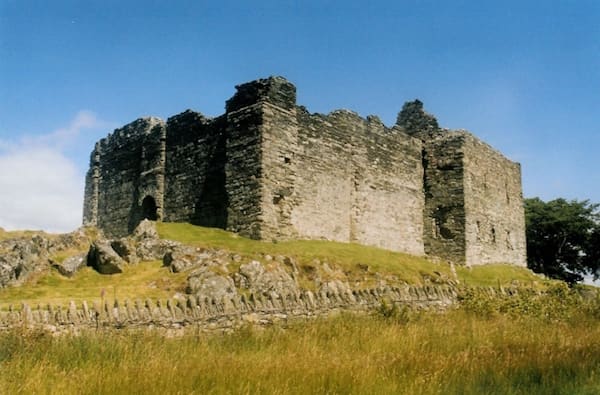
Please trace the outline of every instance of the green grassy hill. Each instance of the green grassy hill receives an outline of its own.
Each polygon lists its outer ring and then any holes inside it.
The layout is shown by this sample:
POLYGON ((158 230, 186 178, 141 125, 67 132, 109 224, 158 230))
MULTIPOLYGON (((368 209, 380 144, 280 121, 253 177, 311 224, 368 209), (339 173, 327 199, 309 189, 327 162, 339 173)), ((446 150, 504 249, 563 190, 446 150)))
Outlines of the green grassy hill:
MULTIPOLYGON (((390 284, 460 283, 475 286, 504 286, 518 283, 525 286, 542 287, 549 283, 526 269, 508 265, 489 265, 467 268, 459 266, 453 271, 448 263, 357 244, 322 241, 299 240, 275 243, 248 239, 220 229, 206 228, 183 223, 158 223, 157 227, 160 237, 200 247, 226 250, 240 257, 229 268, 231 273, 242 263, 257 260, 264 263, 272 257, 283 256, 289 257, 298 267, 300 273, 299 284, 309 290, 313 285, 311 278, 318 274, 320 278, 347 280, 352 287, 368 287, 375 286, 383 281, 390 284)), ((34 306, 38 304, 66 304, 72 300, 76 302, 97 300, 101 298, 160 299, 172 298, 178 293, 184 293, 187 277, 186 273, 173 273, 158 260, 126 266, 122 274, 101 275, 89 268, 84 268, 71 278, 62 277, 55 269, 49 269, 32 277, 23 286, 0 289, 0 308, 6 309, 10 304, 16 305, 25 302, 34 306)), ((29 232, 3 232, 0 238, 6 238, 7 234, 25 236, 33 234, 29 232)), ((66 259, 63 253, 57 260, 66 259)))

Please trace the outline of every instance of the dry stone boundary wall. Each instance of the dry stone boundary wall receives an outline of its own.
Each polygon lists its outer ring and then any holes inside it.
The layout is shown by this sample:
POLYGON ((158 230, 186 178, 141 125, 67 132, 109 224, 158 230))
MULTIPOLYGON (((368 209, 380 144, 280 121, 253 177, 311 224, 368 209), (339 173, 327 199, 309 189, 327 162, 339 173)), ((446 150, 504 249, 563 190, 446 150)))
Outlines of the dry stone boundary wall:
POLYGON ((426 308, 443 309, 456 303, 458 296, 458 289, 450 286, 406 286, 402 287, 383 287, 366 290, 315 293, 308 291, 283 295, 273 293, 265 295, 252 293, 219 300, 190 296, 185 299, 161 301, 149 300, 132 300, 95 302, 90 305, 85 301, 78 307, 73 301, 67 306, 38 306, 34 308, 24 303, 19 310, 10 306, 8 311, 0 312, 0 330, 23 327, 44 329, 56 332, 78 329, 123 328, 149 328, 154 327, 172 329, 195 325, 207 330, 220 330, 233 329, 247 323, 266 325, 289 320, 326 316, 342 311, 355 312, 366 312, 375 310, 383 304, 405 306, 420 309, 426 308))

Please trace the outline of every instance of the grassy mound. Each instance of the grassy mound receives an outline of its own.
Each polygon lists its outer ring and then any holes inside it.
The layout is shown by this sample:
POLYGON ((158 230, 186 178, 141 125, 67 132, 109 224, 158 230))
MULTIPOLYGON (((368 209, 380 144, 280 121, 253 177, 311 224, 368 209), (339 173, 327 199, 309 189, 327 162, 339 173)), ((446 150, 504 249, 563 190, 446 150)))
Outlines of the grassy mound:
MULTIPOLYGON (((224 249, 241 257, 237 265, 254 259, 264 262, 269 258, 280 255, 292 258, 301 270, 299 281, 302 286, 310 289, 312 282, 311 278, 316 274, 325 279, 339 278, 350 282, 351 286, 358 284, 363 287, 375 286, 380 282, 418 284, 454 281, 475 286, 505 286, 517 281, 522 285, 543 286, 544 281, 527 269, 506 265, 489 265, 470 268, 456 267, 456 276, 446 262, 429 260, 425 258, 356 244, 325 241, 304 240, 280 242, 275 243, 248 239, 224 230, 200 227, 184 223, 157 223, 157 229, 161 237, 200 247, 224 249)), ((91 302, 101 298, 160 299, 172 298, 175 294, 184 292, 187 274, 173 274, 158 261, 126 266, 122 274, 101 275, 87 267, 71 278, 63 277, 52 269, 34 276, 23 286, 0 289, 0 308, 5 309, 11 304, 15 305, 25 302, 33 306, 40 304, 66 304, 71 300, 78 302, 85 300, 91 302)), ((28 236, 28 232, 17 232, 22 236, 28 236)), ((59 261, 66 256, 54 257, 59 261)), ((14 237, 18 233, 8 232, 14 237)), ((5 236, 6 232, 0 234, 0 238, 5 236)), ((231 270, 235 270, 235 264, 232 264, 231 270)))
MULTIPOLYGON (((310 265, 316 262, 325 262, 341 266, 345 272, 361 272, 367 265, 370 271, 395 275, 399 280, 412 284, 421 284, 428 279, 455 279, 448 263, 388 250, 351 243, 311 240, 300 240, 280 242, 269 242, 253 240, 219 229, 200 227, 185 223, 157 223, 157 230, 162 238, 174 240, 187 244, 203 247, 221 248, 258 259, 265 255, 283 255, 293 257, 302 265, 310 265)), ((494 264, 469 267, 456 266, 456 275, 459 282, 475 286, 503 286, 518 282, 522 284, 535 286, 545 282, 541 278, 528 269, 505 264, 494 264)))

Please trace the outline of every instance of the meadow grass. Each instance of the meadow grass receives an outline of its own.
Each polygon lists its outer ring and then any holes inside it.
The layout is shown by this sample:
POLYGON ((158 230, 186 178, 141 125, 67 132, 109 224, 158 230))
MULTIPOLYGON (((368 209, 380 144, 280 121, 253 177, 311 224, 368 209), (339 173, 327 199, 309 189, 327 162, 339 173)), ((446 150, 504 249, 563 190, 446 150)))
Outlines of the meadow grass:
POLYGON ((172 273, 160 260, 125 266, 122 273, 113 275, 102 275, 89 267, 82 268, 75 276, 70 278, 60 275, 55 269, 50 269, 45 272, 35 274, 25 285, 0 289, 0 308, 5 309, 10 305, 18 305, 23 302, 33 306, 40 304, 44 306, 48 304, 66 306, 71 300, 79 304, 84 300, 88 302, 100 301, 103 296, 109 300, 139 299, 143 300, 148 298, 165 300, 172 297, 177 293, 184 293, 187 275, 183 273, 172 273))
POLYGON ((531 270, 524 268, 508 264, 488 264, 469 267, 461 266, 456 266, 457 276, 463 285, 495 287, 510 285, 516 285, 527 286, 534 288, 556 284, 556 281, 545 279, 541 276, 534 274, 531 270))
POLYGON ((340 315, 336 317, 262 329, 250 326, 230 334, 203 334, 190 329, 182 337, 166 338, 152 331, 104 331, 54 337, 42 332, 12 332, 0 334, 0 387, 4 393, 95 394, 513 394, 596 394, 600 392, 600 320, 588 315, 562 320, 549 321, 526 315, 516 318, 503 314, 485 318, 461 309, 442 314, 430 312, 410 312, 407 319, 397 320, 394 315, 340 315))

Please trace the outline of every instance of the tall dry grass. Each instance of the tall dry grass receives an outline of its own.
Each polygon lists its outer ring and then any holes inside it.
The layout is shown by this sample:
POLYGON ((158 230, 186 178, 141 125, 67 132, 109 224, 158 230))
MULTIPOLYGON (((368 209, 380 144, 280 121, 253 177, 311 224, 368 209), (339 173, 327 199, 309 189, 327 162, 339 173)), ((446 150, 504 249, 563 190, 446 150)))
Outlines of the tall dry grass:
POLYGON ((578 302, 579 306, 566 314, 549 317, 535 314, 503 312, 481 315, 470 306, 445 313, 421 313, 383 307, 379 313, 367 316, 348 315, 265 329, 249 327, 231 334, 202 334, 191 328, 181 337, 167 338, 154 332, 128 331, 91 332, 73 336, 53 337, 47 333, 17 331, 0 335, 0 388, 2 393, 94 394, 323 394, 600 394, 600 315, 596 304, 578 302))

